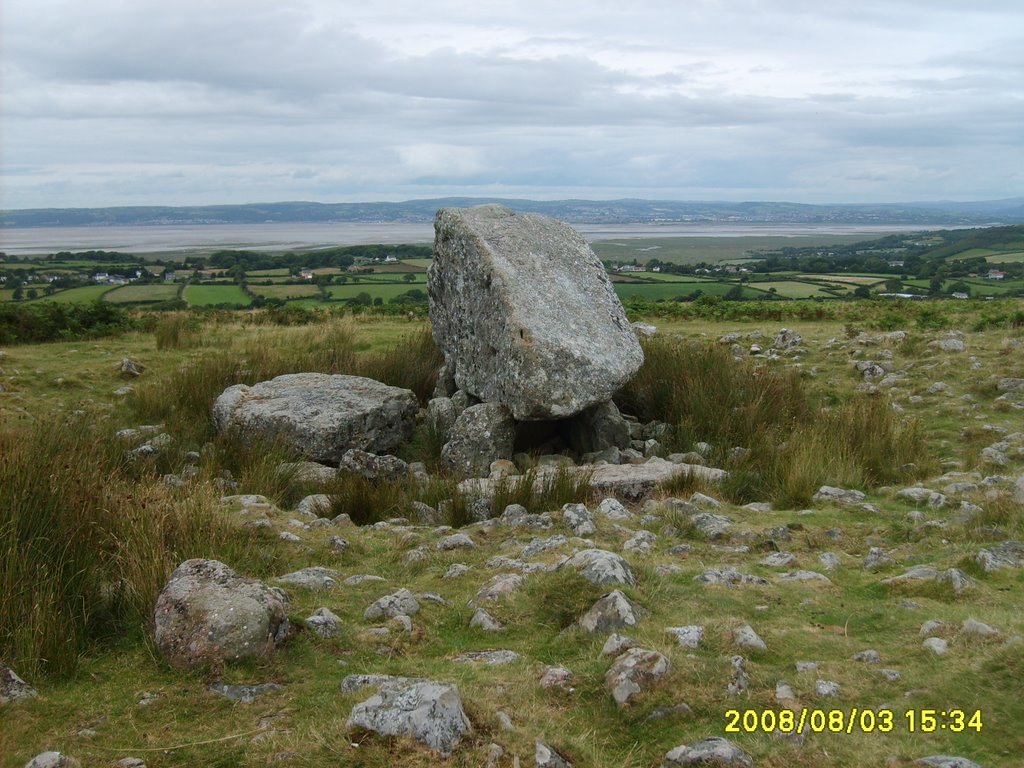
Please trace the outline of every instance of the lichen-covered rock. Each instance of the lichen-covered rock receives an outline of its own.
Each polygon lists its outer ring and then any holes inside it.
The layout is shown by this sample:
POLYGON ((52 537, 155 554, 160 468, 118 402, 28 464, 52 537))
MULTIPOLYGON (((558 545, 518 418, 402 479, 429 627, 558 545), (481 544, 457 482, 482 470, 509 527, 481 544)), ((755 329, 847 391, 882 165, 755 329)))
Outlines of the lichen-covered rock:
POLYGON ((511 457, 515 438, 515 423, 508 409, 498 403, 482 403, 467 408, 459 415, 449 433, 449 441, 442 447, 441 461, 447 467, 463 476, 487 476, 491 462, 511 457))
POLYGON ((47 751, 33 757, 25 766, 25 768, 80 768, 81 764, 79 760, 55 751, 47 751))
POLYGON ((615 659, 605 678, 605 686, 610 690, 615 701, 620 706, 628 705, 634 696, 650 687, 668 673, 671 667, 667 658, 657 651, 640 648, 630 648, 615 659))
POLYGON ((625 627, 635 627, 646 614, 644 609, 632 601, 623 593, 619 590, 614 590, 600 597, 595 603, 578 622, 581 628, 590 633, 606 633, 625 627))
POLYGON ((392 455, 380 455, 362 450, 354 447, 345 452, 340 459, 339 468, 348 470, 370 481, 387 480, 400 480, 407 476, 410 468, 405 461, 392 455))
POLYGON ((454 364, 456 385, 486 402, 502 403, 520 420, 538 420, 570 417, 597 403, 605 402, 635 375, 643 361, 643 353, 603 267, 582 236, 566 224, 544 216, 517 213, 503 206, 487 205, 464 209, 442 208, 436 216, 434 258, 428 273, 428 288, 434 337, 449 363, 454 364))
POLYGON ((410 737, 446 756, 450 754, 462 738, 472 730, 470 722, 463 709, 458 688, 452 684, 433 681, 414 681, 385 677, 380 680, 378 693, 353 707, 347 722, 349 728, 357 727, 387 736, 410 737))
POLYGON ((175 570, 157 599, 154 616, 156 646, 165 660, 173 667, 188 668, 248 657, 268 656, 286 636, 289 626, 287 615, 290 600, 284 591, 238 575, 225 564, 215 560, 193 559, 184 562, 175 570))
POLYGON ((661 768, 677 768, 683 766, 718 766, 722 768, 729 766, 737 768, 754 768, 754 761, 747 753, 726 739, 719 737, 712 737, 703 739, 692 744, 679 746, 667 753, 661 768))
POLYGON ((602 549, 589 549, 581 551, 566 559, 558 565, 558 569, 567 568, 576 569, 582 576, 593 584, 601 586, 615 584, 635 586, 636 581, 634 573, 628 563, 617 554, 602 549))
POLYGON ((375 453, 387 453, 411 436, 419 408, 415 395, 409 390, 392 387, 364 377, 310 373, 287 374, 252 386, 236 385, 225 390, 213 404, 213 419, 220 431, 237 430, 243 435, 282 439, 299 454, 315 461, 338 464, 346 451, 355 448, 375 453))
POLYGON ((27 683, 10 668, 5 666, 0 666, 0 706, 21 699, 36 697, 38 692, 27 683))

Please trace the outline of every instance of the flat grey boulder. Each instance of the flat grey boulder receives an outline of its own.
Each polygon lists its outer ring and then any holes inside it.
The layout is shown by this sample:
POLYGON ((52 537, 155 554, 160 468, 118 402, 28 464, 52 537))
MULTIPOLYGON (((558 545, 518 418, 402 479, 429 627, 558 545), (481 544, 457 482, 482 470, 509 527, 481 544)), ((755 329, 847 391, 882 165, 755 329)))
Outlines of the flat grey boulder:
POLYGON ((0 706, 20 699, 31 698, 38 696, 38 692, 27 683, 10 668, 5 666, 0 666, 0 706))
POLYGON ((342 629, 342 622, 340 618, 329 609, 325 607, 321 607, 305 620, 306 627, 319 636, 325 638, 333 637, 339 634, 342 629))
POLYGON ((545 216, 517 213, 503 206, 486 205, 463 209, 441 208, 435 219, 434 257, 428 272, 428 290, 434 338, 449 364, 454 365, 456 385, 484 401, 504 404, 518 420, 558 419, 572 416, 595 404, 605 402, 635 375, 643 361, 643 353, 603 266, 582 236, 568 225, 545 216))
POLYGON ((572 764, 563 757, 554 749, 542 741, 535 741, 535 764, 536 768, 572 768, 572 764))
POLYGON ((395 618, 399 616, 413 616, 420 610, 420 606, 416 598, 408 589, 402 588, 391 594, 380 598, 372 603, 364 612, 364 620, 374 620, 382 618, 395 618))
POLYGON ((278 581, 282 582, 291 586, 313 589, 330 589, 336 587, 340 579, 340 574, 335 570, 321 566, 312 566, 278 577, 278 581))
POLYGON ((356 448, 352 448, 346 451, 342 456, 339 463, 339 469, 345 469, 370 481, 387 480, 400 480, 406 477, 409 471, 408 463, 390 454, 380 455, 356 448))
POLYGON ((273 683, 268 683, 249 685, 236 685, 219 682, 207 686, 208 691, 224 697, 236 702, 248 704, 254 703, 256 699, 269 693, 284 690, 284 686, 273 683))
POLYGON ((459 415, 449 433, 449 440, 442 448, 441 461, 444 466, 466 477, 487 476, 491 462, 512 457, 516 428, 509 409, 497 403, 481 403, 467 408, 459 415))
POLYGON ((590 633, 608 633, 624 627, 635 627, 647 613, 643 608, 631 600, 619 590, 614 590, 600 597, 578 622, 581 628, 590 633))
POLYGON ((411 681, 398 678, 387 678, 380 681, 380 688, 376 694, 352 708, 346 725, 350 728, 359 728, 386 736, 410 737, 445 756, 449 755, 463 737, 473 731, 470 722, 463 709, 458 688, 452 684, 433 681, 411 681))
POLYGON ((615 584, 635 586, 636 582, 635 576, 629 564, 617 554, 602 549, 587 549, 576 553, 559 564, 557 569, 572 568, 578 571, 582 576, 593 584, 601 586, 615 584))
POLYGON ((980 764, 966 758, 954 756, 936 755, 918 759, 914 761, 914 766, 924 766, 928 768, 983 768, 980 764))
POLYGON ((213 419, 219 431, 237 430, 244 436, 281 439, 300 455, 319 462, 338 464, 347 450, 355 448, 374 453, 386 453, 405 441, 412 433, 419 406, 415 396, 410 390, 392 387, 364 377, 315 373, 286 374, 251 386, 239 384, 228 388, 218 397, 213 406, 213 419))
POLYGON ((611 693, 614 700, 620 707, 628 705, 637 694, 649 688, 668 673, 671 668, 669 660, 662 654, 654 650, 639 648, 630 648, 616 658, 605 676, 605 686, 611 693))
POLYGON ((25 768, 80 768, 81 764, 79 760, 55 751, 47 751, 33 757, 25 766, 25 768))
POLYGON ((667 753, 661 768, 676 768, 680 766, 729 766, 739 768, 754 768, 754 762, 750 755, 728 740, 720 737, 710 737, 690 744, 677 747, 667 753))
POLYGON ((1005 568, 1021 568, 1024 564, 1024 543, 1011 540, 979 550, 975 558, 976 562, 988 573, 1005 568))
POLYGON ((174 668, 189 668, 249 657, 266 657, 283 641, 289 628, 287 613, 290 600, 284 591, 238 575, 225 564, 215 560, 193 559, 184 562, 174 571, 157 599, 154 613, 155 641, 161 656, 174 668))
POLYGON ((811 498, 815 501, 823 501, 830 502, 842 505, 853 505, 861 503, 865 500, 866 496, 863 492, 852 489, 845 489, 829 486, 822 486, 811 498))

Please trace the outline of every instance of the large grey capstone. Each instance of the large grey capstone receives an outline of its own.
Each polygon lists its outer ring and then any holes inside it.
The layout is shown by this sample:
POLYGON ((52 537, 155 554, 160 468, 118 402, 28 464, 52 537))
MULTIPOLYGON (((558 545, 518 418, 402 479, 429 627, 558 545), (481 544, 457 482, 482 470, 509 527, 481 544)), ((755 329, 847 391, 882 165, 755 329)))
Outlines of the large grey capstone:
POLYGON ((412 391, 386 385, 364 377, 315 373, 298 373, 285 375, 250 386, 240 384, 227 388, 216 400, 213 407, 213 419, 219 431, 238 430, 242 435, 282 439, 299 454, 317 461, 337 465, 347 450, 355 448, 374 453, 387 453, 406 440, 412 434, 419 405, 412 391))
POLYGON ((643 361, 643 353, 603 267, 582 236, 566 224, 544 216, 518 213, 500 205, 440 209, 435 219, 434 258, 428 272, 428 289, 434 337, 449 364, 454 365, 456 385, 483 401, 505 404, 517 420, 557 419, 572 416, 593 405, 605 402, 635 375, 643 361))
POLYGON ((399 678, 384 678, 379 682, 380 688, 375 695, 353 707, 347 722, 347 728, 357 727, 388 736, 404 736, 411 737, 446 756, 452 751, 464 735, 471 731, 471 724, 463 709, 458 689, 455 685, 441 682, 411 680, 399 678))
POLYGON ((238 575, 225 564, 215 560, 191 559, 178 566, 157 598, 154 614, 155 640, 159 652, 170 665, 177 668, 189 668, 249 657, 268 656, 286 636, 289 626, 287 615, 290 600, 284 591, 238 575))

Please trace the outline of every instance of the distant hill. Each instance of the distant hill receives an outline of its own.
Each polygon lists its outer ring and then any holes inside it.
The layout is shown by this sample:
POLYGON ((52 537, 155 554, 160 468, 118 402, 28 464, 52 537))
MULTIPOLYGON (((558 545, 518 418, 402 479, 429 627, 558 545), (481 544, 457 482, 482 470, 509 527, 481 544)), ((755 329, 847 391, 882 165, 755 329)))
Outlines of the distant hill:
POLYGON ((960 203, 951 202, 862 205, 815 205, 779 202, 699 202, 628 199, 605 201, 583 200, 539 201, 516 199, 458 197, 416 200, 394 203, 379 202, 349 203, 286 202, 258 204, 167 207, 163 206, 12 210, 0 211, 0 227, 128 226, 151 225, 243 224, 305 222, 429 222, 439 207, 502 203, 520 211, 541 213, 574 223, 676 223, 680 222, 854 224, 943 226, 1024 223, 1024 198, 960 203))

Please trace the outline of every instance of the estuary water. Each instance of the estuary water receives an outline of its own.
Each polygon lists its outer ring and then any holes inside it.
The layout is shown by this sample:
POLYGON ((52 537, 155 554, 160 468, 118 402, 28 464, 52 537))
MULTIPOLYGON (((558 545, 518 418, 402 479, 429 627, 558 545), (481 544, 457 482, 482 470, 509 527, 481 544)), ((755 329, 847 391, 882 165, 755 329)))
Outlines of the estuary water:
MULTIPOLYGON (((0 228, 0 252, 18 256, 44 254, 62 251, 109 250, 152 255, 185 251, 207 252, 223 249, 274 250, 305 249, 338 245, 424 243, 433 242, 432 223, 340 223, 287 223, 16 228, 0 228)), ((583 224, 573 226, 591 241, 599 241, 640 238, 698 237, 785 236, 793 237, 822 234, 879 236, 900 231, 919 231, 927 227, 891 225, 777 224, 731 223, 583 224)))

